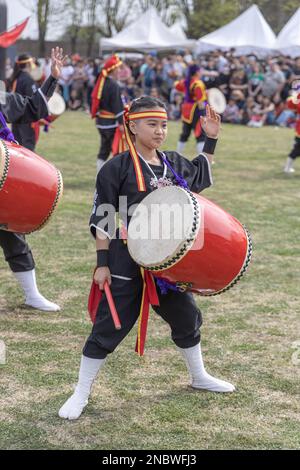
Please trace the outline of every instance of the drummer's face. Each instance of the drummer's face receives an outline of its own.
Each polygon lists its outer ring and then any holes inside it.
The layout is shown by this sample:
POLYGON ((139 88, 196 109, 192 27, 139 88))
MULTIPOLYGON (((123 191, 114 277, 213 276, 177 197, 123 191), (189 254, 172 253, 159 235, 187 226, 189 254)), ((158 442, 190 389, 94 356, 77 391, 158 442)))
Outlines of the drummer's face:
MULTIPOLYGON (((165 140, 167 136, 167 120, 158 119, 152 118, 147 119, 142 119, 135 121, 134 131, 136 140, 150 148, 155 149, 159 148, 165 140)), ((158 112, 162 110, 161 108, 157 108, 158 112)))

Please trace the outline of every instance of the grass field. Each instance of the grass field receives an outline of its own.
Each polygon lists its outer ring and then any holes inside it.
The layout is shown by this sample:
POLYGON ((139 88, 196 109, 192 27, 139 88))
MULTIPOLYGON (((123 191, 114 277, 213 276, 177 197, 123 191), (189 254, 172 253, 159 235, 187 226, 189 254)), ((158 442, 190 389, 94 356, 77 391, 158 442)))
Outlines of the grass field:
MULTIPOLYGON (((140 360, 134 352, 136 329, 131 333, 107 362, 94 387, 90 403, 81 419, 75 422, 66 422, 57 417, 58 409, 70 394, 76 381, 82 347, 91 327, 86 311, 87 297, 94 261, 94 245, 88 231, 88 221, 93 197, 96 155, 99 141, 96 130, 86 114, 68 112, 55 123, 55 128, 47 135, 43 135, 36 151, 51 161, 62 171, 65 187, 62 202, 52 220, 45 229, 28 237, 36 261, 39 286, 42 293, 62 306, 60 314, 42 313, 24 308, 22 295, 4 261, 0 258, 0 339, 6 342, 7 364, 0 367, 0 449, 272 449, 300 447, 300 353, 294 348, 300 340, 300 305, 299 290, 300 268, 300 159, 297 173, 289 178, 282 173, 282 167, 293 138, 292 130, 270 128, 254 129, 224 124, 214 167, 214 186, 203 193, 245 224, 252 234, 254 245, 253 259, 247 275, 235 288, 215 298, 198 299, 204 318, 202 332, 204 356, 208 371, 235 384, 238 392, 226 395, 192 391, 188 386, 188 377, 185 366, 169 337, 168 327, 153 312, 150 321, 145 357, 140 360)), ((178 123, 171 123, 166 148, 174 150, 180 128, 178 123)), ((188 156, 194 156, 194 142, 190 142, 187 150, 188 156)))

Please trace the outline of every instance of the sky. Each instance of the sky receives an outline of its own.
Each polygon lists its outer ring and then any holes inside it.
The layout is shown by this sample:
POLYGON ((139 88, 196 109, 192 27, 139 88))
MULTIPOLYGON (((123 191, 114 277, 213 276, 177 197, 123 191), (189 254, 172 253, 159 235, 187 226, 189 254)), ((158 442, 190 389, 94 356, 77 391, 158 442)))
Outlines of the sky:
MULTIPOLYGON (((32 0, 6 0, 8 14, 7 19, 8 28, 11 27, 25 19, 26 17, 31 16, 27 26, 22 35, 22 38, 29 38, 37 39, 38 35, 37 30, 37 24, 33 13, 23 5, 32 3, 32 0)), ((56 39, 59 34, 51 31, 47 35, 47 40, 52 40, 56 39)))

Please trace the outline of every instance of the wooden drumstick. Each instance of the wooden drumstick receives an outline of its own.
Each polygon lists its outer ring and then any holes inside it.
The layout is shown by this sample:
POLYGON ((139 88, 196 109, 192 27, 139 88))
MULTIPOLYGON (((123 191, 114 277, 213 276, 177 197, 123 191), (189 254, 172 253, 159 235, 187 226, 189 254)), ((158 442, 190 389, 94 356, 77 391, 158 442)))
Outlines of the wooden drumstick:
POLYGON ((119 330, 121 329, 121 325, 120 321, 115 305, 111 292, 110 287, 107 281, 104 284, 104 288, 107 299, 109 306, 112 318, 116 329, 119 330))

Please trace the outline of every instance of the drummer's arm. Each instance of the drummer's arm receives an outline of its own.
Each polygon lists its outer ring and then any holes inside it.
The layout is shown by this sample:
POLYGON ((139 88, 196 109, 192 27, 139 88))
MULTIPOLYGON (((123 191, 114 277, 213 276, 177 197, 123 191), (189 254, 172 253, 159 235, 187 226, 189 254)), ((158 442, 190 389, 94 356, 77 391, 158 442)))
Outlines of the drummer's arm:
POLYGON ((99 289, 102 290, 104 289, 104 283, 107 281, 110 286, 111 282, 111 276, 110 271, 108 265, 108 261, 109 239, 105 235, 97 231, 96 241, 97 261, 97 268, 94 274, 94 279, 95 283, 99 285, 99 289))
POLYGON ((206 105, 206 117, 200 116, 201 125, 206 134, 204 146, 203 150, 209 161, 211 165, 213 160, 214 151, 217 141, 219 134, 221 122, 220 116, 208 105, 206 105))

